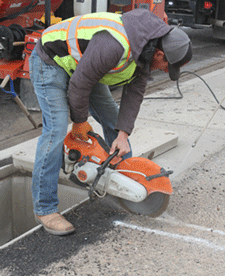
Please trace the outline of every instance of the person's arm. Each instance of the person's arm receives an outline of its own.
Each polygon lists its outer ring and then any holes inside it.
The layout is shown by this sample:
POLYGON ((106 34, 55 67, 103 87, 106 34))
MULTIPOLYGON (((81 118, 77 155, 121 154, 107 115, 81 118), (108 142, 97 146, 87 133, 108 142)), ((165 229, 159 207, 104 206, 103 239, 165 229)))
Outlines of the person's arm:
POLYGON ((149 70, 148 67, 144 72, 139 72, 137 76, 131 83, 127 84, 123 87, 123 91, 120 106, 119 114, 115 129, 123 131, 130 135, 134 127, 134 124, 138 114, 144 95, 148 79, 149 73, 148 75, 149 70))
POLYGON ((143 98, 148 78, 148 74, 143 73, 139 73, 135 80, 134 79, 131 83, 124 86, 123 91, 117 123, 115 127, 118 131, 118 136, 114 141, 110 150, 111 155, 116 149, 120 149, 118 156, 120 157, 131 151, 128 141, 128 137, 131 133, 133 129, 135 121, 137 117, 143 98))

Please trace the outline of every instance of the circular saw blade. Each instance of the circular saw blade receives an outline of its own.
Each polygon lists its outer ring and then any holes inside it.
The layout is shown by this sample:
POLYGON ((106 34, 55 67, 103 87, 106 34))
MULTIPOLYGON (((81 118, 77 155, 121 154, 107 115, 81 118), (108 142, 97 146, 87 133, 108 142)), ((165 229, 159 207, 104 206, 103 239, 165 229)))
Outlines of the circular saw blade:
POLYGON ((123 208, 131 213, 139 214, 148 216, 153 217, 157 217, 161 215, 166 209, 169 203, 169 201, 170 195, 159 192, 154 192, 149 195, 144 201, 140 202, 134 202, 120 198, 119 200, 123 208))

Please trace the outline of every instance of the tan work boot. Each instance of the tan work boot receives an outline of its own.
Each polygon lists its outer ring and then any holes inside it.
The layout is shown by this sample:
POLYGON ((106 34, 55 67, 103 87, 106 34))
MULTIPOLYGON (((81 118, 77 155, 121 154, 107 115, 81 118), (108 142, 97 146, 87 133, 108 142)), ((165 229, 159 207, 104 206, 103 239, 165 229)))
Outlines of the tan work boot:
POLYGON ((75 229, 73 225, 64 218, 61 214, 57 213, 52 213, 54 214, 51 214, 43 216, 39 216, 35 215, 35 219, 37 223, 42 224, 46 231, 52 234, 57 235, 66 235, 75 231, 75 229))

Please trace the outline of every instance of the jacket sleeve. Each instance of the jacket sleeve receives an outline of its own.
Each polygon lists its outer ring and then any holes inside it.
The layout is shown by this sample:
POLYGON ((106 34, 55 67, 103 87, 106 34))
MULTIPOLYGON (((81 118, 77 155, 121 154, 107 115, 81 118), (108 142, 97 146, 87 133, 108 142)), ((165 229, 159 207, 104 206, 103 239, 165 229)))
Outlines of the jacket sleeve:
POLYGON ((124 131, 128 134, 130 135, 134 127, 134 124, 138 114, 144 96, 145 90, 149 76, 149 67, 150 66, 146 65, 144 70, 138 73, 136 77, 131 83, 127 84, 123 87, 123 91, 120 106, 118 119, 115 128, 116 130, 120 130, 124 131))
POLYGON ((69 102, 71 120, 76 123, 82 122, 86 121, 88 117, 89 103, 89 96, 94 85, 107 73, 113 68, 117 65, 123 53, 123 49, 119 42, 115 39, 107 32, 102 32, 93 36, 93 37, 90 41, 69 82, 68 95, 68 104, 69 102))

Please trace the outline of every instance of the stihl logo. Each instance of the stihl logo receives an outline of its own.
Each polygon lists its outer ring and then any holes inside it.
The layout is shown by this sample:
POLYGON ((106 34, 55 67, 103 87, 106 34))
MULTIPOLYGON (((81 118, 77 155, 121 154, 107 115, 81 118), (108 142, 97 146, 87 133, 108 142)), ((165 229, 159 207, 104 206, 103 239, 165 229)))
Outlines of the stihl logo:
POLYGON ((87 179, 87 175, 86 172, 81 170, 81 171, 78 172, 78 175, 77 175, 80 181, 85 181, 87 179))
POLYGON ((66 144, 64 147, 65 154, 66 152, 68 154, 70 150, 67 146, 66 144))

